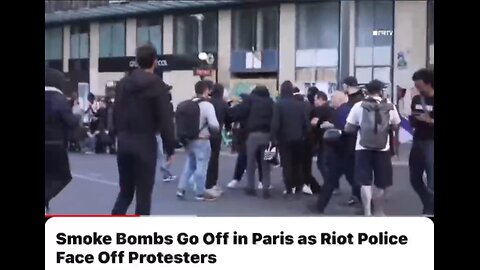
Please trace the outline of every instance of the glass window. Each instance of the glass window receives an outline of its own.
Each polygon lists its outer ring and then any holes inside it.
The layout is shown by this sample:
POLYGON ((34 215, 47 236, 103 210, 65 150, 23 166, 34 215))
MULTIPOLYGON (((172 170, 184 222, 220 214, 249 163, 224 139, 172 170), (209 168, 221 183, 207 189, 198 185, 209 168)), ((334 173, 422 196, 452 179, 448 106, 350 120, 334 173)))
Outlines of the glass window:
POLYGON ((427 2, 427 31, 428 59, 427 67, 433 68, 434 64, 434 1, 432 0, 427 2))
POLYGON ((239 9, 233 11, 233 49, 236 50, 249 51, 274 50, 278 50, 279 30, 279 11, 278 7, 263 7, 265 8, 253 9, 239 9))
POLYGON ((116 57, 125 55, 125 42, 126 44, 125 35, 125 21, 120 21, 122 22, 104 23, 100 25, 100 57, 116 57))
POLYGON ((58 28, 53 28, 45 29, 45 60, 59 60, 63 59, 63 28, 61 27, 56 27, 58 28))
POLYGON ((389 0, 381 0, 377 1, 359 1, 355 2, 356 10, 356 22, 355 71, 355 75, 360 83, 367 83, 373 79, 378 79, 389 85, 389 91, 391 91, 391 81, 393 37, 393 1, 389 0))
POLYGON ((70 47, 70 59, 84 59, 89 58, 89 24, 83 25, 77 25, 71 26, 70 47))
POLYGON ((322 2, 297 5, 296 44, 296 79, 302 81, 325 81, 333 83, 337 82, 338 63, 339 57, 340 19, 340 1, 328 1, 322 2))
POLYGON ((174 54, 196 54, 203 51, 210 52, 217 52, 218 29, 217 16, 217 12, 212 12, 208 13, 205 13, 182 15, 174 17, 174 54))
POLYGON ((137 19, 137 46, 139 46, 147 43, 151 43, 156 49, 158 54, 162 54, 162 18, 150 18, 148 19, 137 19))

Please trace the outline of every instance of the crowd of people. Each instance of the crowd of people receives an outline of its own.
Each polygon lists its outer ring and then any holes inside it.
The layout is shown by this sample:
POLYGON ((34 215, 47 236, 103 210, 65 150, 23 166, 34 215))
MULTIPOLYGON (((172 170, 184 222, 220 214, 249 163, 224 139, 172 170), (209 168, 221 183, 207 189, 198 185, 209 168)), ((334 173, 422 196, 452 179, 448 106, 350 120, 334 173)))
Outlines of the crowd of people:
MULTIPOLYGON (((362 88, 354 77, 345 77, 341 88, 328 100, 327 94, 311 86, 305 96, 288 80, 281 84, 279 98, 275 102, 266 86, 257 85, 250 94, 244 94, 238 102, 228 103, 224 98, 224 87, 207 80, 199 80, 194 87, 195 97, 180 103, 174 112, 169 86, 154 74, 156 51, 150 44, 136 49, 138 68, 117 83, 114 103, 102 102, 97 110, 93 102, 89 107, 97 126, 86 133, 98 136, 102 132, 116 135, 118 142, 117 157, 120 190, 111 214, 125 214, 136 194, 136 214, 149 215, 157 161, 159 162, 164 181, 171 181, 177 179, 168 169, 174 158, 175 148, 185 148, 186 162, 178 181, 177 198, 186 199, 188 190, 193 189, 195 200, 212 201, 220 197, 224 191, 217 185, 222 128, 231 131, 234 136, 233 148, 238 154, 232 179, 226 187, 237 188, 246 171, 245 192, 247 196, 256 196, 259 189, 264 200, 271 198, 271 167, 281 166, 286 201, 298 199, 305 193, 317 195, 317 203, 309 208, 318 213, 323 213, 339 186, 339 179, 344 175, 351 188, 351 197, 347 204, 360 206, 364 216, 385 215, 385 190, 393 185, 392 156, 396 155, 398 144, 398 131, 401 120, 396 106, 384 94, 385 84, 374 79, 362 88), (313 157, 324 182, 319 183, 312 173, 313 157), (258 170, 258 185, 255 174, 258 170)), ((410 157, 410 180, 424 207, 423 214, 433 215, 434 188, 433 165, 434 118, 433 113, 434 90, 433 71, 422 68, 411 77, 420 93, 412 99, 410 123, 415 129, 410 157), (427 176, 424 184, 424 172, 427 176)), ((47 211, 49 202, 71 179, 66 152, 61 150, 61 130, 73 130, 81 117, 62 105, 60 74, 46 69, 45 105, 46 145, 46 197, 45 206, 47 211), (48 165, 58 159, 62 160, 63 168, 48 165), (64 182, 57 186, 53 182, 64 182)))

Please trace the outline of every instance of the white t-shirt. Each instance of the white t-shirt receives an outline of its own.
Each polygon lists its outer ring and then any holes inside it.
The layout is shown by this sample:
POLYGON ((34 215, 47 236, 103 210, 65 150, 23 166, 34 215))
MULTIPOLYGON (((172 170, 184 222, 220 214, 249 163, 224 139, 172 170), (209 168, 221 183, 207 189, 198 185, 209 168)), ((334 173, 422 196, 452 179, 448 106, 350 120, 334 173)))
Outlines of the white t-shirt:
MULTIPOLYGON (((355 103, 351 110, 347 118, 347 123, 352 125, 359 126, 362 120, 363 110, 361 106, 362 101, 355 103)), ((394 109, 390 111, 390 115, 389 124, 392 125, 399 125, 401 121, 401 120, 395 107, 394 105, 394 109)), ((365 150, 367 149, 360 145, 360 132, 358 132, 357 135, 355 150, 365 150)), ((380 151, 386 151, 390 150, 390 139, 388 136, 387 140, 386 147, 380 151)), ((374 98, 377 102, 381 102, 382 98, 378 97, 374 97, 374 98)))

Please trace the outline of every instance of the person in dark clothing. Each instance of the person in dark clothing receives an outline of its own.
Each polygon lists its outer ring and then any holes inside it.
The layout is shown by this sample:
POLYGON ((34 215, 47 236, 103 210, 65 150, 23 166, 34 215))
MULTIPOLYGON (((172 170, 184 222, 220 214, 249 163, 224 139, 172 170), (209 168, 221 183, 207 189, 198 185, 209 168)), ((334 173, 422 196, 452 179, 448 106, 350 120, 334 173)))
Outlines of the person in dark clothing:
POLYGON ((113 118, 114 98, 110 98, 107 102, 106 110, 107 112, 107 117, 106 126, 109 138, 109 144, 108 146, 110 155, 111 154, 115 154, 116 152, 116 132, 115 130, 113 118))
POLYGON ((97 119, 97 124, 96 128, 98 132, 96 136, 95 154, 96 153, 106 153, 107 148, 109 144, 110 138, 108 135, 107 126, 108 117, 107 110, 107 106, 105 100, 100 100, 99 104, 100 104, 99 108, 96 113, 95 116, 97 119))
MULTIPOLYGON (((233 178, 227 185, 228 188, 236 188, 238 184, 241 180, 244 173, 247 167, 247 157, 246 142, 248 137, 247 124, 247 119, 237 119, 240 113, 238 112, 242 111, 242 106, 234 106, 228 110, 229 120, 231 121, 235 119, 236 124, 230 124, 226 123, 226 126, 233 125, 232 130, 233 135, 234 133, 234 149, 238 154, 236 162, 234 171, 233 178)), ((262 162, 263 156, 261 151, 257 151, 256 156, 257 167, 258 171, 259 183, 259 189, 263 189, 263 184, 260 186, 262 182, 262 162)), ((248 102, 249 95, 245 94, 240 95, 242 102, 248 102)))
MULTIPOLYGON (((347 202, 348 205, 354 205, 359 202, 356 194, 360 192, 359 189, 361 188, 356 183, 353 178, 354 171, 355 165, 355 147, 357 139, 357 133, 352 133, 350 134, 346 134, 345 142, 347 146, 348 150, 346 156, 346 171, 345 175, 351 175, 351 178, 347 177, 347 181, 354 184, 352 187, 352 195, 347 202)), ((363 100, 364 100, 365 96, 363 92, 359 87, 357 79, 352 76, 348 76, 350 77, 345 78, 343 82, 344 91, 348 96, 348 100, 347 104, 349 109, 353 108, 355 104, 363 100)), ((348 116, 349 110, 347 114, 348 116)), ((346 122, 346 115, 345 120, 346 122)))
POLYGON ((305 141, 307 137, 309 125, 308 120, 308 116, 306 115, 304 103, 300 102, 293 97, 293 87, 291 81, 286 81, 281 84, 280 93, 281 97, 275 105, 271 127, 271 139, 274 144, 279 146, 283 171, 287 199, 293 198, 293 192, 295 188, 295 194, 301 195, 305 177, 303 176, 302 165, 305 155, 305 141))
MULTIPOLYGON (((211 155, 208 166, 206 180, 206 190, 214 188, 219 192, 222 190, 217 186, 218 177, 219 155, 220 153, 222 140, 221 133, 217 133, 210 137, 211 151, 211 155)), ((228 106, 226 102, 223 98, 224 93, 224 89, 223 85, 219 84, 214 84, 212 89, 210 102, 213 104, 215 111, 216 116, 220 126, 220 132, 226 122, 228 106)))
POLYGON ((53 69, 45 68, 45 213, 49 213, 49 201, 59 194, 68 184, 72 180, 67 152, 68 140, 68 135, 73 129, 79 125, 80 119, 73 114, 70 106, 62 91, 65 86, 65 79, 62 73, 53 69))
MULTIPOLYGON (((360 189, 357 184, 353 181, 354 172, 349 159, 350 150, 347 142, 350 138, 348 133, 343 133, 338 141, 328 142, 323 142, 323 147, 322 152, 324 164, 326 168, 323 188, 318 197, 316 205, 311 210, 315 212, 323 213, 331 198, 335 191, 338 187, 341 176, 344 175, 349 183, 352 187, 352 193, 359 202, 360 200, 360 189)), ((346 95, 338 90, 332 97, 332 104, 334 111, 329 115, 331 117, 317 127, 323 129, 322 137, 325 129, 334 128, 339 130, 343 130, 345 126, 347 117, 351 109, 349 105, 346 102, 346 95)))
POLYGON ((434 75, 433 70, 422 69, 414 73, 412 79, 415 83, 415 87, 419 90, 420 94, 413 97, 411 105, 412 114, 410 118, 411 123, 414 128, 413 142, 409 158, 410 181, 413 188, 420 198, 424 207, 423 212, 424 215, 434 215, 434 75), (423 178, 424 171, 426 174, 426 186, 423 178))
POLYGON ((111 214, 125 214, 135 194, 136 200, 136 206, 135 213, 141 215, 149 215, 151 208, 151 197, 154 184, 157 155, 157 143, 155 135, 160 132, 169 162, 173 160, 175 144, 173 120, 173 115, 169 108, 168 87, 154 72, 157 54, 156 49, 149 44, 136 48, 136 59, 140 68, 135 70, 128 76, 119 81, 117 85, 114 109, 114 123, 118 136, 118 146, 117 161, 119 172, 120 191, 111 214))
MULTIPOLYGON (((316 194, 320 191, 321 187, 315 178, 312 174, 312 160, 315 153, 315 143, 313 131, 312 132, 311 128, 304 142, 304 150, 305 154, 303 158, 302 166, 301 168, 305 179, 303 180, 304 184, 302 188, 303 193, 310 195, 316 194)), ((313 105, 307 100, 305 100, 304 96, 300 92, 299 88, 295 87, 294 90, 294 97, 299 101, 303 103, 305 114, 310 118, 313 112, 313 105)))
POLYGON ((314 107, 310 116, 310 123, 312 127, 313 140, 316 151, 317 159, 317 167, 325 183, 328 167, 326 166, 324 153, 323 138, 324 129, 319 128, 321 124, 331 119, 334 110, 328 103, 328 96, 323 92, 317 90, 316 93, 313 97, 313 101, 314 107))
MULTIPOLYGON (((264 86, 257 86, 249 97, 240 104, 237 107, 236 115, 231 116, 235 120, 246 119, 246 128, 248 135, 246 142, 247 162, 247 183, 246 194, 250 196, 255 196, 256 192, 254 187, 255 181, 255 174, 258 150, 261 154, 268 147, 270 140, 271 122, 273 114, 273 100, 271 99, 269 90, 264 86)), ((270 185, 270 164, 262 158, 262 170, 263 192, 263 196, 266 200, 271 196, 269 191, 270 185)))

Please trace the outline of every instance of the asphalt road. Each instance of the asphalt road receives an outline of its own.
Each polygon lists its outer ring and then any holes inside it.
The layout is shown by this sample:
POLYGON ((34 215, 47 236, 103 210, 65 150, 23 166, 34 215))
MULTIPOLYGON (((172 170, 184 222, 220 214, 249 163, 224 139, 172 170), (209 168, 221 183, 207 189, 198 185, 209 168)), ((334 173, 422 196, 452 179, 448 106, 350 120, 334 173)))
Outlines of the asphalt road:
MULTIPOLYGON (((272 180, 274 187, 272 193, 273 197, 269 200, 265 200, 260 197, 255 198, 245 196, 242 189, 227 190, 226 185, 231 180, 236 156, 229 154, 225 154, 220 157, 219 185, 226 190, 220 198, 213 202, 200 202, 193 200, 193 195, 190 191, 186 201, 180 201, 176 198, 175 193, 178 180, 168 183, 163 183, 158 173, 153 193, 152 204, 152 215, 186 215, 209 216, 305 216, 315 215, 307 210, 306 205, 314 201, 314 197, 305 195, 300 201, 287 201, 282 197, 283 186, 280 167, 272 170, 272 180)), ((94 155, 70 154, 71 169, 74 179, 51 203, 51 214, 109 214, 115 200, 118 190, 118 175, 115 155, 94 155)), ((413 216, 421 214, 421 203, 409 184, 408 175, 408 168, 405 160, 406 154, 394 164, 394 185, 388 192, 387 215, 413 216)), ((326 210, 326 215, 343 216, 355 216, 356 208, 343 206, 350 194, 348 183, 343 179, 341 183, 342 193, 338 196, 334 196, 326 210)), ((180 175, 185 159, 184 153, 178 153, 176 160, 171 169, 176 175, 180 175)), ((323 181, 315 168, 314 175, 319 182, 323 181)), ((128 211, 132 214, 134 202, 128 211)), ((245 175, 240 186, 244 185, 245 175)))

